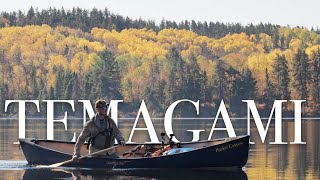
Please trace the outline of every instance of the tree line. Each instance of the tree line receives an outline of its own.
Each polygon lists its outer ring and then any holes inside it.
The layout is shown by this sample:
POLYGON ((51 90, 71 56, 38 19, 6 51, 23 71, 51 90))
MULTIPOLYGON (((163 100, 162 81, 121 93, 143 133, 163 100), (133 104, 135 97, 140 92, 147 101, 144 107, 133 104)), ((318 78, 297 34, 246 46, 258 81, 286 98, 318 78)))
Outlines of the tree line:
MULTIPOLYGON (((128 29, 133 28, 140 29, 144 28, 151 29, 158 32, 164 29, 169 29, 169 28, 190 30, 200 35, 216 38, 224 37, 224 35, 245 32, 247 35, 254 34, 258 35, 264 33, 277 38, 278 34, 277 29, 282 26, 266 23, 262 23, 255 25, 251 24, 243 25, 239 23, 235 23, 209 22, 205 21, 203 22, 191 20, 187 20, 179 22, 173 21, 169 21, 164 19, 158 24, 152 20, 134 19, 116 14, 111 12, 106 8, 102 10, 94 8, 90 10, 82 9, 78 7, 75 7, 70 10, 52 8, 39 10, 32 7, 26 12, 22 12, 21 10, 12 12, 0 12, 0 27, 15 26, 38 25, 47 24, 53 27, 62 26, 79 29, 85 32, 89 32, 92 28, 97 27, 112 30, 121 31, 124 29, 128 29)), ((312 30, 319 34, 320 30, 311 28, 312 30)))

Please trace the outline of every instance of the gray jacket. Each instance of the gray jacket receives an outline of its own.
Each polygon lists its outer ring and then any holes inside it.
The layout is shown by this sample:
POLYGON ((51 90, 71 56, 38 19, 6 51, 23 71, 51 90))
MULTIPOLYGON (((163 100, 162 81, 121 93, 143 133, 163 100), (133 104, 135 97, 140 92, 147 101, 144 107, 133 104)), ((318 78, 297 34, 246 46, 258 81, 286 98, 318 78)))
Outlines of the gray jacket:
MULTIPOLYGON (((74 155, 80 155, 81 147, 88 137, 89 139, 94 137, 100 132, 98 127, 95 121, 97 116, 96 114, 91 120, 87 122, 83 128, 83 129, 78 138, 74 148, 74 155)), ((114 120, 107 116, 107 121, 109 121, 110 128, 114 128, 113 129, 111 137, 111 142, 109 143, 113 146, 115 142, 114 141, 116 138, 118 142, 122 141, 126 141, 125 140, 122 135, 122 134, 115 123, 114 120)), ((97 151, 100 149, 96 149, 90 145, 89 152, 90 153, 92 153, 97 151)), ((108 153, 109 155, 113 153, 114 151, 110 150, 112 151, 108 151, 108 153)))

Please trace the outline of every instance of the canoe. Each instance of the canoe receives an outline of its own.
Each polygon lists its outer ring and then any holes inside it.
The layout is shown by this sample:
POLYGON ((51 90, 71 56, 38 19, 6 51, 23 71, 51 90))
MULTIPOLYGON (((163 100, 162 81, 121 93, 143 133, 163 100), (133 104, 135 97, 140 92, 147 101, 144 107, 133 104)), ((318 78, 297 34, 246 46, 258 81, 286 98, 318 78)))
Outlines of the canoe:
MULTIPOLYGON (((162 155, 154 157, 145 157, 144 154, 152 149, 160 149, 162 144, 145 144, 135 153, 134 153, 129 157, 123 155, 136 147, 139 144, 128 144, 125 146, 118 146, 115 150, 116 154, 121 157, 117 159, 113 159, 106 157, 89 157, 81 159, 79 162, 71 162, 63 165, 67 167, 94 168, 132 169, 167 168, 242 168, 247 163, 249 150, 249 136, 247 135, 230 138, 225 138, 212 140, 193 142, 186 142, 173 145, 172 150, 183 149, 189 149, 186 152, 182 151, 166 155, 162 155)), ((48 165, 64 161, 71 159, 75 142, 70 142, 50 140, 40 140, 32 138, 27 138, 25 139, 19 139, 19 142, 24 155, 29 165, 48 165)), ((84 144, 81 150, 81 155, 88 154, 88 151, 85 144, 84 144)))

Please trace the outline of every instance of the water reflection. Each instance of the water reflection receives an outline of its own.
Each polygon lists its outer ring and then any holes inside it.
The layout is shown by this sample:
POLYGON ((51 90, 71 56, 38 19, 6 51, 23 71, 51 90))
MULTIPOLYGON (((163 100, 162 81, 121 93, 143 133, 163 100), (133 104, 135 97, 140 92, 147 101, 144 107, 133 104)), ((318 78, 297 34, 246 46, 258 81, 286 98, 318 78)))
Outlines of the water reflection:
POLYGON ((52 169, 54 170, 46 169, 29 169, 25 171, 23 176, 23 180, 41 180, 50 178, 51 179, 64 179, 83 180, 88 179, 92 180, 109 179, 164 179, 168 180, 184 179, 199 179, 203 180, 216 178, 214 179, 235 180, 247 180, 246 173, 241 170, 233 171, 223 171, 205 170, 183 169, 169 169, 165 170, 163 169, 157 170, 153 169, 145 170, 83 170, 61 169, 52 169))
MULTIPOLYGON (((248 163, 243 173, 250 179, 320 179, 320 120, 316 119, 302 119, 302 140, 308 143, 305 145, 271 145, 268 143, 274 141, 274 124, 272 120, 269 128, 265 143, 262 144, 254 123, 251 124, 251 140, 257 143, 251 146, 248 163)), ((0 160, 24 160, 22 152, 15 146, 11 143, 17 141, 18 135, 18 124, 17 120, 2 120, 0 124, 0 160)), ((182 141, 190 141, 193 135, 186 130, 206 130, 199 135, 202 140, 207 139, 212 125, 213 120, 173 120, 173 128, 177 138, 182 141)), ((162 176, 163 174, 178 178, 178 175, 184 178, 199 176, 203 178, 209 177, 222 176, 222 178, 227 179, 230 173, 210 172, 194 172, 189 170, 175 173, 153 172, 160 176, 143 176, 146 172, 141 175, 114 175, 111 177, 102 176, 105 178, 124 179, 132 179, 169 178, 168 176, 162 176)), ((50 173, 27 168, 15 169, 16 165, 10 161, 0 161, 0 179, 20 179, 30 173, 35 173, 39 175, 50 173)), ((58 140, 70 141, 76 131, 78 136, 82 126, 82 119, 77 120, 68 120, 68 129, 66 132, 61 124, 56 123, 55 128, 55 139, 58 140)), ((42 139, 46 139, 46 121, 29 119, 26 123, 26 137, 35 137, 42 139)), ((284 142, 292 142, 294 139, 294 121, 285 119, 287 120, 283 120, 282 130, 284 142)), ((237 135, 242 135, 247 133, 247 128, 246 120, 242 119, 237 119, 232 122, 237 135)), ((120 121, 119 126, 125 137, 128 139, 134 120, 120 121)), ((133 137, 133 141, 138 142, 142 142, 150 140, 146 132, 136 132, 133 137)), ((155 119, 153 123, 158 134, 160 137, 160 132, 164 131, 163 122, 161 119, 155 119)), ((227 137, 227 132, 215 131, 212 138, 227 137)), ((86 175, 84 171, 80 171, 80 178, 88 179, 90 175, 86 175)), ((72 178, 72 173, 68 172, 62 172, 72 178)), ((238 173, 235 177, 242 177, 238 173)), ((144 124, 140 124, 139 127, 144 127, 144 124)), ((73 173, 79 175, 79 172, 73 173)))

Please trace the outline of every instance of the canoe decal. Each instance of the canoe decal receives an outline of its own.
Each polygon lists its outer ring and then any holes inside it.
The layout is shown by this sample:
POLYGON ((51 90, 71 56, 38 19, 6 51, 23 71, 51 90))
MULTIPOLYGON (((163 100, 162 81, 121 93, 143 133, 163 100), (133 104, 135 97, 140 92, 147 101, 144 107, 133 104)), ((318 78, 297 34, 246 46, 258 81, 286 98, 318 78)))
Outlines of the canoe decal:
POLYGON ((238 147, 243 145, 243 142, 239 142, 237 143, 230 144, 227 146, 217 147, 215 148, 216 152, 219 152, 234 148, 238 147))

